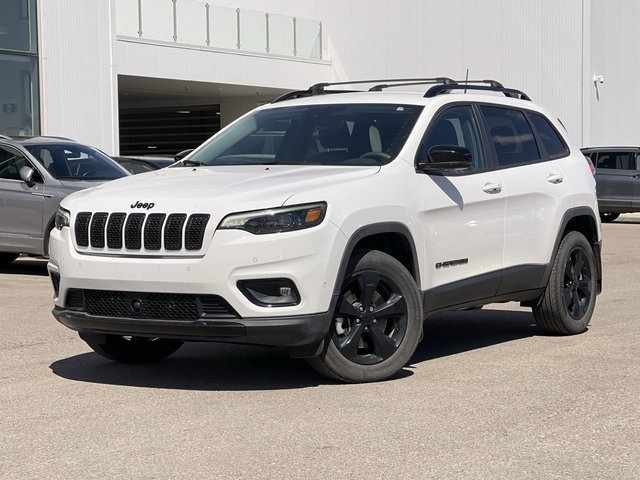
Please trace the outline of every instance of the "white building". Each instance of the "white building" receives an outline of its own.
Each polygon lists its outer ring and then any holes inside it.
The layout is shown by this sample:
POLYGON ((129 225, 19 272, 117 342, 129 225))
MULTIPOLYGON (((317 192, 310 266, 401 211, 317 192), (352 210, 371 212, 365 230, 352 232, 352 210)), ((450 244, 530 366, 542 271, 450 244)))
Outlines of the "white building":
POLYGON ((463 80, 468 68, 470 79, 490 78, 526 92, 533 100, 554 110, 580 145, 640 144, 637 116, 640 111, 640 28, 640 3, 636 0, 175 0, 1 0, 0 9, 0 133, 59 135, 93 145, 109 153, 168 153, 197 144, 242 113, 291 89, 304 89, 317 82, 378 78, 445 76, 463 80))

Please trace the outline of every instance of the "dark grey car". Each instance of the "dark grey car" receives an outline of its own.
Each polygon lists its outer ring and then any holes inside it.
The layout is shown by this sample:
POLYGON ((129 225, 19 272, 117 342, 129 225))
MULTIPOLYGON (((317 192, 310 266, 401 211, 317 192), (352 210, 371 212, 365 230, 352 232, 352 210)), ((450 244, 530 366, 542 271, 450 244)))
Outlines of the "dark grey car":
POLYGON ((0 265, 13 261, 19 254, 40 255, 47 255, 49 234, 54 225, 55 215, 60 202, 64 197, 73 192, 98 185, 106 181, 126 176, 129 173, 106 155, 95 149, 69 140, 49 137, 13 138, 0 135, 0 265))
POLYGON ((585 156, 589 157, 596 168, 597 195, 601 219, 604 222, 610 222, 616 219, 622 213, 640 212, 640 147, 595 147, 581 150, 585 156))

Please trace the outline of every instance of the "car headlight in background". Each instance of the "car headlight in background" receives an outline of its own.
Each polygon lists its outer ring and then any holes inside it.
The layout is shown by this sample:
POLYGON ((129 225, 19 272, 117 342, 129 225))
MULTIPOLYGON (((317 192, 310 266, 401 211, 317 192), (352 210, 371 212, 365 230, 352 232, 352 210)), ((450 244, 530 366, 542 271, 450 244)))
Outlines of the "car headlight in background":
POLYGON ((55 226, 59 231, 64 227, 68 227, 70 223, 70 212, 62 207, 58 207, 55 218, 55 226))
POLYGON ((320 203, 300 205, 232 214, 223 219, 218 228, 223 229, 239 229, 244 230, 253 234, 267 234, 294 231, 313 227, 319 225, 323 221, 326 211, 326 202, 318 202, 320 203))

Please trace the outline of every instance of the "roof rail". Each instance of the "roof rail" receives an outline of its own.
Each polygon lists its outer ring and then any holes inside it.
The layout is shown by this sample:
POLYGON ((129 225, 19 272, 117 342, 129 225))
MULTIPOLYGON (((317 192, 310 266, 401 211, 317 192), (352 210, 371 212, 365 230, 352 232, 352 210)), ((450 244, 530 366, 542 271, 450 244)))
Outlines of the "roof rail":
POLYGON ((531 101, 530 97, 520 90, 505 87, 498 82, 490 80, 482 80, 473 82, 469 81, 470 84, 457 83, 453 85, 436 85, 432 87, 425 93, 424 97, 431 98, 441 94, 447 94, 454 90, 472 90, 491 91, 503 93, 507 97, 531 101), (487 83, 490 85, 477 85, 472 83, 487 83))
POLYGON ((368 91, 381 91, 387 88, 431 84, 435 84, 425 93, 424 97, 430 98, 440 94, 446 94, 454 90, 479 90, 499 92, 510 98, 517 98, 530 101, 530 97, 523 92, 519 90, 504 87, 501 83, 494 80, 456 80, 446 77, 428 78, 387 79, 375 80, 365 80, 317 83, 305 90, 292 91, 284 94, 275 99, 272 103, 281 102, 287 100, 319 95, 339 93, 353 93, 357 90, 325 90, 326 87, 333 86, 364 84, 375 84, 368 91))

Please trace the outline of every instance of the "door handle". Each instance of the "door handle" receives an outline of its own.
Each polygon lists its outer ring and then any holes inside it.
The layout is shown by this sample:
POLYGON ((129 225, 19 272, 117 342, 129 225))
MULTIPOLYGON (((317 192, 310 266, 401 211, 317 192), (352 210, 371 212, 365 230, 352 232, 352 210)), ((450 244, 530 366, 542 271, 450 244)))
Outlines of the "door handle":
POLYGON ((492 194, 500 193, 502 190, 502 185, 497 183, 486 183, 482 188, 482 189, 485 193, 492 194))
POLYGON ((37 192, 33 192, 30 194, 37 196, 41 196, 45 198, 50 198, 54 196, 53 194, 49 194, 37 192))
POLYGON ((633 177, 633 178, 640 179, 640 174, 638 174, 633 177))
POLYGON ((559 184, 563 182, 564 178, 562 175, 558 174, 551 173, 547 178, 547 182, 554 184, 559 184))

